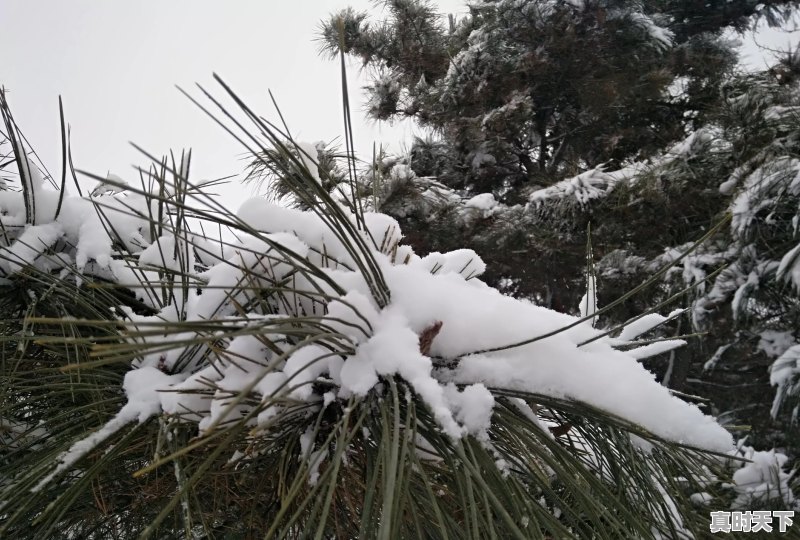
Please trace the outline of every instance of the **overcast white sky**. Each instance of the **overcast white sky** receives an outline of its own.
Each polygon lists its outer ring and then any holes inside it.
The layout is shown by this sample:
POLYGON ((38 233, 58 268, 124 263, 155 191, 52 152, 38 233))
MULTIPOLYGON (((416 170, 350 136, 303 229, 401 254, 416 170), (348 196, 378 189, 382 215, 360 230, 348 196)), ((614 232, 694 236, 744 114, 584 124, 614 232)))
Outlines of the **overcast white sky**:
MULTIPOLYGON (((131 164, 143 165, 147 162, 127 142, 133 141, 159 156, 171 149, 193 148, 193 178, 211 178, 242 172, 241 147, 174 88, 176 84, 189 91, 197 81, 215 90, 211 74, 216 71, 258 112, 275 119, 267 90, 272 90, 294 135, 305 141, 330 140, 342 134, 341 92, 338 62, 320 58, 314 40, 319 21, 334 11, 351 5, 357 9, 375 9, 369 0, 241 0, 226 2, 215 0, 0 0, 0 49, 6 53, 0 72, 0 84, 5 85, 15 118, 53 174, 60 168, 60 141, 57 98, 61 94, 72 131, 72 148, 76 167, 103 175, 109 170, 131 180, 131 164)), ((411 127, 395 128, 366 123, 363 118, 357 67, 351 70, 356 145, 361 152, 371 153, 372 141, 399 141, 411 127)), ((445 12, 464 10, 461 0, 447 0, 439 3, 445 12)))
MULTIPOLYGON (((0 48, 5 54, 0 73, 0 84, 5 85, 16 120, 54 175, 60 172, 60 141, 57 99, 61 94, 72 131, 72 146, 76 167, 103 175, 109 170, 127 179, 133 179, 131 164, 144 165, 145 161, 127 142, 133 141, 159 156, 171 149, 193 148, 193 178, 211 178, 242 172, 241 147, 179 93, 174 85, 190 90, 196 81, 214 89, 211 74, 216 71, 258 112, 274 118, 267 92, 271 88, 294 135, 304 141, 331 140, 343 132, 338 63, 318 57, 314 37, 319 21, 331 12, 350 5, 358 9, 376 9, 369 0, 116 0, 0 0, 0 48)), ((398 141, 408 140, 411 127, 378 126, 364 121, 355 66, 350 77, 357 149, 368 156, 374 142, 389 142, 398 150, 398 141)), ((439 0, 442 13, 465 12, 463 0, 439 0)), ((786 34, 765 36, 759 41, 782 47, 790 38, 786 34)))

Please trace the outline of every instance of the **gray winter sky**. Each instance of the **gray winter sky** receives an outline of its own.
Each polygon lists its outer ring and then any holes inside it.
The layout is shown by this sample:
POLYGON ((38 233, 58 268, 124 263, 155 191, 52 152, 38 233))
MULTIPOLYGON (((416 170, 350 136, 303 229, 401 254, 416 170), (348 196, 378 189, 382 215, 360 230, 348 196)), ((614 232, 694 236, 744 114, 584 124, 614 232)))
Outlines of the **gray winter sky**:
MULTIPOLYGON (((342 134, 341 96, 338 63, 318 57, 314 38, 319 21, 331 12, 347 6, 381 12, 371 0, 136 0, 0 0, 0 49, 6 54, 0 72, 0 84, 5 85, 17 121, 53 174, 60 172, 60 143, 57 98, 61 94, 72 131, 72 146, 76 167, 103 175, 109 170, 127 179, 133 179, 131 164, 145 165, 145 160, 127 143, 132 140, 158 156, 172 149, 193 148, 194 178, 211 178, 242 172, 242 148, 178 92, 175 84, 190 90, 196 81, 215 89, 211 74, 216 71, 258 112, 275 119, 266 89, 273 92, 294 135, 303 141, 330 140, 342 134)), ((408 141, 413 127, 377 125, 364 121, 357 66, 349 70, 357 150, 369 156, 374 141, 387 143, 399 150, 399 141, 408 141)), ((762 34, 758 42, 782 49, 796 34, 762 34)), ((437 3, 444 14, 465 12, 463 0, 442 0, 437 3)), ((764 63, 751 43, 747 46, 751 64, 764 63)))

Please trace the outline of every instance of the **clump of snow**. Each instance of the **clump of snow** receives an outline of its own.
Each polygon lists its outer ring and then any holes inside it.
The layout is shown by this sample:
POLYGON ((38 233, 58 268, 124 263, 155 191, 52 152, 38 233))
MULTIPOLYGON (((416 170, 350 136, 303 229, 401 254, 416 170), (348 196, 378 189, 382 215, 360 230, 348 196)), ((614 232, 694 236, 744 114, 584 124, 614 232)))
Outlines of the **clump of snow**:
POLYGON ((713 370, 721 359, 726 350, 730 348, 731 344, 726 344, 718 347, 710 359, 705 362, 703 367, 703 371, 709 371, 713 370))
POLYGON ((561 181, 549 187, 535 191, 530 196, 530 202, 539 203, 549 199, 562 199, 570 197, 574 197, 579 204, 583 205, 594 199, 602 198, 613 189, 618 180, 615 176, 606 173, 603 168, 599 167, 561 181))
POLYGON ((433 274, 457 273, 467 279, 481 275, 485 270, 486 266, 482 259, 472 250, 468 249, 459 249, 444 254, 437 252, 432 253, 422 258, 415 258, 408 263, 413 267, 418 268, 423 268, 433 274))
POLYGON ((319 469, 327 455, 327 449, 323 447, 314 451, 314 430, 310 427, 300 436, 299 440, 301 447, 301 453, 300 457, 301 463, 306 463, 309 468, 309 484, 313 486, 317 484, 320 474, 319 469))
POLYGON ((742 179, 746 171, 743 167, 737 167, 731 174, 719 187, 719 192, 724 195, 731 195, 734 191, 736 187, 742 179))
POLYGON ((454 384, 448 384, 445 388, 446 399, 455 412, 456 418, 464 427, 467 432, 480 438, 485 438, 490 426, 492 412, 495 401, 490 391, 481 382, 467 386, 460 392, 454 384))
POLYGON ((159 238, 142 251, 139 255, 139 264, 165 268, 176 272, 181 270, 182 266, 189 268, 194 268, 191 263, 183 263, 180 259, 180 255, 177 250, 175 235, 167 235, 159 238))
POLYGON ((790 193, 795 196, 800 195, 800 160, 793 157, 781 156, 767 162, 749 175, 745 180, 741 190, 734 200, 731 206, 731 211, 733 215, 731 226, 736 236, 744 236, 748 231, 757 214, 763 209, 770 207, 785 193, 790 193))
POLYGON ((665 353, 686 345, 686 341, 679 339, 671 339, 652 343, 631 349, 626 351, 628 355, 638 359, 643 359, 665 353))
POLYGON ((312 176, 317 182, 320 182, 319 169, 318 163, 319 155, 318 153, 320 144, 324 147, 324 143, 321 143, 313 144, 305 142, 295 142, 301 160, 312 176))
POLYGON ((776 274, 778 279, 783 279, 788 282, 800 292, 800 244, 799 244, 784 255, 781 260, 776 274))
POLYGON ((660 325, 684 311, 679 309, 672 312, 666 316, 655 313, 650 313, 625 324, 617 339, 623 342, 630 341, 660 325))
POLYGON ((706 492, 699 492, 697 493, 693 493, 690 497, 690 501, 694 504, 698 506, 706 506, 710 503, 714 496, 706 492))
POLYGON ((25 266, 35 265, 38 259, 56 243, 63 235, 63 229, 57 224, 51 223, 28 226, 10 247, 0 249, 0 267, 8 274, 20 272, 25 266))
POLYGON ((486 212, 491 210, 498 205, 492 193, 484 193, 473 197, 465 202, 465 206, 469 208, 474 208, 486 212))
POLYGON ((742 463, 741 467, 733 473, 733 479, 736 498, 732 503, 731 508, 735 510, 745 510, 776 501, 792 509, 796 501, 792 491, 789 486, 792 474, 785 472, 784 468, 788 461, 788 457, 784 454, 774 450, 766 451, 757 451, 751 447, 742 445, 735 455, 750 461, 742 463))
POLYGON ((548 187, 534 191, 530 195, 529 200, 531 204, 540 205, 546 201, 573 200, 583 207, 596 199, 602 199, 614 190, 620 184, 633 184, 650 171, 685 161, 694 156, 709 151, 721 150, 727 146, 726 142, 714 128, 701 128, 689 135, 683 140, 675 144, 666 151, 648 161, 634 162, 614 171, 609 171, 602 165, 586 171, 573 177, 562 180, 548 187))
POLYGON ((90 197, 106 196, 124 192, 127 188, 127 182, 117 175, 109 172, 106 177, 107 181, 98 181, 98 182, 90 193, 90 197))
POLYGON ((591 327, 595 325, 597 318, 595 314, 598 310, 597 305, 596 278, 594 274, 589 274, 587 280, 587 290, 579 302, 579 309, 580 317, 583 318, 593 316, 588 322, 591 327))
POLYGON ((789 348, 796 344, 796 340, 792 333, 787 331, 765 330, 760 333, 757 348, 771 358, 776 358, 783 354, 789 348))
POLYGON ((32 223, 26 223, 26 202, 22 192, 0 191, 0 224, 5 231, 4 238, 10 244, 2 248, 6 259, 0 267, 7 274, 13 274, 30 265, 45 271, 57 270, 74 262, 78 270, 82 271, 91 263, 103 269, 112 270, 112 246, 116 240, 132 253, 137 253, 149 244, 149 216, 154 215, 152 204, 144 196, 120 194, 115 191, 108 191, 90 198, 75 197, 45 189, 38 169, 31 165, 31 175, 38 187, 33 191, 35 212, 32 223), (60 251, 54 254, 51 249, 58 240, 63 240, 64 245, 60 251), (60 212, 55 215, 61 198, 60 212))
POLYGON ((800 107, 796 106, 772 105, 767 107, 763 115, 765 120, 776 125, 782 127, 787 126, 793 126, 798 114, 800 114, 800 107))
POLYGON ((774 419, 777 415, 779 410, 783 402, 788 396, 796 394, 800 391, 800 345, 794 345, 786 350, 770 367, 770 384, 777 387, 777 391, 773 403, 771 414, 774 419))

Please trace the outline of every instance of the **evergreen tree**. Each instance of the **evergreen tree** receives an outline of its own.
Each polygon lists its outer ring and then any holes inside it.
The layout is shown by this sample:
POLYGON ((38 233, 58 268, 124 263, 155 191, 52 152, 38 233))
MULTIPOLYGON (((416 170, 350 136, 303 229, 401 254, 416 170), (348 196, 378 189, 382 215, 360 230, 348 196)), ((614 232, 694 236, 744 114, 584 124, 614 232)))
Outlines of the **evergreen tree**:
MULTIPOLYGON (((88 196, 68 196, 62 188, 71 170, 66 151, 61 189, 50 189, 30 157, 1 93, 0 104, 8 135, 10 182, 0 194, 0 262, 3 320, 0 380, 0 535, 16 538, 359 537, 374 538, 451 538, 686 537, 707 529, 707 512, 692 505, 690 494, 719 491, 714 484, 728 479, 715 455, 733 451, 730 433, 658 384, 637 361, 651 350, 636 337, 647 328, 633 324, 622 338, 612 339, 585 321, 501 295, 478 279, 486 265, 468 249, 420 257, 404 244, 397 222, 385 215, 365 211, 369 201, 355 185, 330 187, 321 177, 337 167, 314 162, 309 153, 325 149, 288 141, 224 87, 254 125, 226 124, 264 166, 306 210, 288 209, 254 197, 233 214, 189 180, 190 158, 157 160, 138 188, 108 176, 88 196), (224 228, 231 234, 212 238, 203 231, 224 228)), ((387 159, 397 182, 414 174, 387 159)))
MULTIPOLYGON (((656 270, 675 261, 662 286, 644 292, 625 309, 606 315, 617 322, 686 291, 677 301, 690 311, 678 331, 703 333, 683 350, 673 351, 660 368, 666 385, 710 399, 714 412, 760 445, 788 447, 797 455, 797 386, 800 374, 796 362, 799 301, 795 270, 800 186, 797 182, 797 52, 788 55, 770 71, 733 77, 723 85, 719 104, 708 124, 652 160, 615 171, 593 170, 532 193, 527 216, 534 231, 553 230, 558 222, 561 243, 574 253, 581 249, 583 233, 591 222, 602 306, 628 290, 631 282, 643 281, 656 270), (689 255, 677 261, 704 231, 721 222, 727 224, 689 255)), ((570 261, 552 246, 553 255, 561 264, 570 261)), ((572 289, 580 279, 578 261, 572 275, 572 289)))
MULTIPOLYGON (((396 94, 397 99, 370 101, 378 115, 411 114, 433 125, 442 138, 418 143, 410 157, 378 156, 357 175, 350 155, 293 141, 253 112, 223 83, 237 115, 222 105, 218 119, 253 155, 252 173, 297 209, 252 198, 235 213, 220 206, 190 179, 189 156, 154 161, 138 188, 109 175, 89 195, 68 196, 63 189, 72 170, 66 144, 60 187, 36 167, 0 92, 5 127, 0 194, 0 276, 2 323, 0 390, 0 535, 18 538, 244 537, 513 538, 687 538, 708 532, 708 509, 797 508, 783 456, 741 447, 736 454, 752 459, 729 478, 719 465, 731 464, 732 438, 720 425, 655 381, 639 362, 680 346, 680 312, 659 315, 676 297, 691 311, 694 328, 716 332, 704 341, 717 350, 706 371, 720 370, 735 356, 750 368, 754 348, 774 357, 772 416, 788 423, 797 397, 798 180, 797 60, 793 57, 771 72, 747 77, 723 77, 727 52, 705 74, 685 76, 686 92, 666 98, 676 70, 644 92, 697 114, 672 118, 657 116, 658 107, 625 87, 635 80, 619 57, 629 43, 633 64, 649 74, 682 43, 720 42, 667 24, 670 4, 619 2, 482 2, 468 19, 443 32, 425 3, 391 1, 392 24, 369 32, 364 18, 351 12, 324 30, 345 52, 368 53, 399 75, 375 95, 396 94), (610 93, 591 103, 587 87, 557 96, 555 82, 539 82, 516 55, 531 53, 521 42, 541 17, 562 33, 567 50, 579 41, 570 32, 597 33, 595 44, 617 48, 614 57, 535 72, 607 82, 610 93), (441 101, 456 58, 497 45, 512 51, 507 65, 538 86, 539 102, 507 74, 498 79, 514 93, 485 111, 466 95, 453 98, 464 114, 448 121, 441 101), (501 270, 489 278, 511 292, 580 313, 580 319, 502 295, 479 280, 487 265, 459 241, 473 240, 501 270), (389 211, 411 228, 406 245, 397 221, 376 211, 389 211), (518 120, 526 141, 504 140, 518 120), (646 136, 656 125, 666 134, 659 142, 646 136), (430 245, 451 246, 442 253, 421 253, 430 245), (481 43, 481 24, 495 37, 481 43), (502 38, 504 25, 516 31, 514 39, 502 38), (649 289, 631 290, 640 275, 649 289), (591 136, 566 138, 570 128, 591 136)), ((711 32, 739 23, 755 8, 748 2, 732 2, 711 32)), ((540 25, 548 56, 559 50, 555 33, 540 25)), ((496 92, 467 77, 465 86, 490 98, 496 92)), ((673 360, 662 382, 679 380, 673 360)), ((680 24, 696 28, 687 6, 680 24)))
MULTIPOLYGON (((687 128, 701 124, 709 101, 716 99, 718 85, 736 61, 730 44, 721 37, 722 30, 734 24, 741 26, 754 7, 743 1, 722 10, 715 3, 653 2, 618 0, 555 2, 548 0, 481 1, 470 4, 470 15, 445 27, 430 3, 415 0, 385 1, 388 19, 373 23, 366 16, 347 9, 323 24, 321 38, 323 50, 334 54, 340 50, 359 59, 374 74, 368 88, 367 114, 378 121, 410 116, 433 131, 446 143, 446 156, 440 169, 424 169, 426 145, 412 147, 412 168, 420 175, 433 174, 449 186, 504 195, 508 187, 527 181, 549 184, 555 179, 606 163, 618 164, 629 158, 646 158, 669 142, 681 138, 687 128), (675 92, 676 81, 684 87, 675 92)), ((774 19, 779 12, 773 7, 761 11, 774 19)))
POLYGON ((409 115, 431 130, 431 138, 415 140, 409 154, 383 168, 382 210, 398 217, 410 243, 419 251, 445 251, 464 243, 492 262, 486 280, 509 292, 561 310, 576 309, 585 288, 586 234, 590 224, 597 265, 600 305, 608 304, 688 248, 730 212, 734 223, 677 264, 665 281, 603 315, 611 328, 691 286, 678 300, 694 314, 673 322, 672 334, 709 333, 652 365, 670 387, 711 398, 713 410, 732 424, 744 424, 760 445, 794 444, 790 395, 796 395, 797 295, 792 283, 796 236, 793 220, 793 130, 795 67, 790 57, 768 72, 751 76, 736 74, 734 45, 723 36, 726 30, 746 31, 762 19, 775 26, 791 17, 797 2, 580 1, 564 2, 499 0, 471 3, 469 16, 443 25, 428 3, 410 0, 386 2, 387 20, 377 23, 351 10, 336 14, 322 26, 323 49, 358 57, 374 76, 368 91, 368 115, 379 120, 409 115), (424 46, 426 63, 414 64, 404 52, 424 46), (747 200, 752 205, 750 218, 736 217, 747 200))

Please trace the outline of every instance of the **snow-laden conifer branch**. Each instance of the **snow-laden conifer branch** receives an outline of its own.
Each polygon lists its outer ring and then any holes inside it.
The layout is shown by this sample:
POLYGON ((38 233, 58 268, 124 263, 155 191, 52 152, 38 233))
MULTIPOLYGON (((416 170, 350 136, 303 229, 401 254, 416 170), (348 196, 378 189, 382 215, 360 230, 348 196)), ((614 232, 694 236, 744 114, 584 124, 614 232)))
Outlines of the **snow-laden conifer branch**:
MULTIPOLYGON (((576 318, 503 295, 478 279, 487 265, 468 249, 420 256, 403 243, 399 223, 385 215, 366 211, 359 217, 322 188, 306 163, 290 152, 280 136, 267 141, 279 149, 281 161, 269 165, 294 178, 295 189, 312 207, 307 211, 281 207, 258 197, 246 201, 235 214, 224 210, 189 180, 188 164, 157 159, 141 189, 109 177, 88 197, 66 196, 41 188, 39 209, 63 199, 61 211, 26 227, 23 194, 3 191, 1 223, 20 227, 5 249, 4 278, 27 287, 36 298, 56 298, 61 313, 26 319, 45 339, 14 335, 7 342, 36 351, 38 365, 21 354, 19 368, 3 367, 14 391, 8 411, 17 423, 41 417, 42 448, 1 476, 0 512, 11 516, 0 531, 17 531, 25 517, 37 512, 40 531, 51 532, 65 523, 68 530, 84 531, 84 525, 61 514, 90 482, 107 476, 126 489, 160 501, 156 507, 136 506, 145 517, 135 528, 146 535, 163 531, 174 508, 185 529, 217 514, 208 506, 219 494, 233 507, 267 515, 260 528, 284 537, 298 535, 308 523, 323 535, 340 527, 355 536, 360 528, 408 536, 413 527, 405 512, 439 512, 442 531, 491 530, 504 537, 585 532, 606 522, 608 539, 633 530, 642 535, 695 527, 673 484, 678 476, 696 484, 709 460, 699 450, 723 454, 732 448, 732 437, 710 417, 669 393, 630 353, 616 349, 614 340, 576 318), (206 494, 208 475, 232 474, 252 491, 249 504, 229 492, 206 494), (108 397, 97 404, 91 422, 71 426, 73 399, 89 400, 96 392, 108 397), (453 518, 457 508, 472 508, 502 518, 466 525, 453 518), (198 222, 225 226, 236 233, 213 239, 196 232, 198 222), (100 302, 93 313, 67 302, 71 295, 86 303, 100 302), (58 382, 51 389, 37 384, 37 370, 58 382), (156 445, 157 437, 181 437, 181 444, 156 445), (63 407, 56 420, 40 415, 63 407), (171 422, 168 434, 161 434, 160 420, 171 422), (169 481, 158 471, 170 464, 169 481), (622 485, 629 495, 614 496, 622 485)), ((261 159, 270 159, 264 141, 245 131, 261 159)), ((260 133, 270 133, 266 122, 254 121, 260 133)), ((107 527, 109 517, 91 518, 107 527)))

